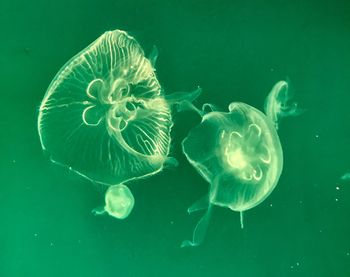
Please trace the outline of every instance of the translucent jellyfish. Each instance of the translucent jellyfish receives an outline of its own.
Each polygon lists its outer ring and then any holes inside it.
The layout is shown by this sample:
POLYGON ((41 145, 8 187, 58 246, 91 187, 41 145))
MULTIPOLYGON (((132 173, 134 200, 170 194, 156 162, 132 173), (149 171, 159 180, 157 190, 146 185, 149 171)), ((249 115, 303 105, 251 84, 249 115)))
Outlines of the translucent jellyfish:
POLYGON ((135 39, 123 31, 116 30, 106 32, 87 47, 68 61, 59 71, 49 86, 40 106, 38 120, 38 129, 42 148, 49 154, 52 161, 58 164, 65 166, 88 179, 101 184, 114 185, 149 176, 161 171, 167 162, 174 163, 174 159, 168 157, 171 140, 170 133, 173 123, 171 115, 171 106, 186 101, 191 101, 201 93, 199 89, 192 93, 182 93, 166 96, 163 92, 155 74, 154 63, 158 54, 155 50, 150 58, 146 58, 141 47, 135 39))
POLYGON ((199 245, 203 240, 208 224, 212 207, 216 206, 225 207, 241 213, 241 225, 243 229, 243 212, 256 206, 264 200, 274 189, 282 172, 283 162, 283 156, 280 141, 273 123, 261 112, 253 107, 243 103, 230 103, 228 112, 212 111, 204 115, 200 124, 191 130, 182 143, 183 151, 189 161, 199 173, 210 185, 209 193, 194 204, 188 209, 189 213, 203 209, 207 209, 205 214, 198 223, 194 231, 192 241, 187 240, 182 243, 182 247, 199 245))
POLYGON ((123 31, 117 30, 105 33, 90 45, 66 63, 58 73, 51 83, 41 104, 39 113, 38 126, 42 147, 50 153, 51 159, 55 162, 66 166, 82 175, 97 182, 109 184, 118 184, 133 178, 155 173, 161 169, 168 155, 170 142, 170 131, 172 124, 169 106, 161 95, 161 87, 154 73, 154 69, 136 40, 123 31))
POLYGON ((301 110, 296 102, 292 102, 293 95, 289 87, 289 83, 286 81, 278 81, 273 87, 271 91, 268 95, 265 102, 265 112, 267 116, 271 119, 274 125, 277 130, 282 117, 295 116, 299 115, 305 111, 301 110))
POLYGON ((133 195, 128 187, 123 184, 114 185, 109 187, 105 195, 105 206, 102 208, 97 208, 92 211, 96 214, 103 214, 107 212, 109 215, 114 217, 118 219, 123 219, 129 216, 134 206, 134 199, 133 195))

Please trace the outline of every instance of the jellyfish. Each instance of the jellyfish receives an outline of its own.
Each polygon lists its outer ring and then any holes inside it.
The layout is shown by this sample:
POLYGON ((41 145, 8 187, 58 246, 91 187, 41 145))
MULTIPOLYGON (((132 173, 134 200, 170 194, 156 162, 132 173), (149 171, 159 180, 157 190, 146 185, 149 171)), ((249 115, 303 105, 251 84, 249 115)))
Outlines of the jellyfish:
POLYGON ((114 185, 108 187, 107 191, 105 194, 105 205, 101 208, 95 208, 92 212, 97 215, 108 213, 109 215, 118 219, 124 219, 129 216, 134 206, 134 199, 133 195, 130 190, 126 185, 122 184, 114 185))
MULTIPOLYGON (((171 107, 184 101, 191 101, 200 94, 200 88, 191 93, 181 93, 165 95, 155 74, 154 64, 157 57, 156 47, 153 49, 151 57, 147 58, 138 42, 133 37, 121 30, 115 30, 106 32, 67 62, 59 71, 50 84, 39 108, 38 123, 38 129, 41 145, 44 151, 49 154, 51 160, 55 163, 66 167, 80 175, 96 183, 108 186, 122 184, 159 173, 166 165, 176 164, 175 159, 168 156, 171 142, 170 132, 173 125, 171 107)), ((107 189, 108 199, 114 198, 116 194, 110 194, 107 189)), ((119 200, 124 198, 117 196, 119 200)))
POLYGON ((292 102, 293 95, 291 92, 289 82, 283 80, 276 83, 266 98, 265 105, 264 109, 267 116, 271 119, 274 124, 275 128, 278 129, 281 119, 285 117, 292 116, 298 116, 305 111, 299 107, 297 102, 292 102))
MULTIPOLYGON (((243 212, 256 206, 263 201, 274 189, 282 172, 283 162, 282 149, 278 135, 272 121, 260 111, 249 105, 244 103, 232 102, 228 108, 228 113, 214 110, 204 114, 201 123, 192 129, 182 143, 183 152, 190 163, 210 185, 209 193, 196 202, 188 209, 189 213, 200 210, 206 209, 205 213, 198 223, 193 233, 193 239, 183 241, 182 247, 199 245, 203 241, 213 206, 225 207, 240 213, 240 222, 243 229, 243 212)), ((206 108, 214 106, 206 105, 206 108)))

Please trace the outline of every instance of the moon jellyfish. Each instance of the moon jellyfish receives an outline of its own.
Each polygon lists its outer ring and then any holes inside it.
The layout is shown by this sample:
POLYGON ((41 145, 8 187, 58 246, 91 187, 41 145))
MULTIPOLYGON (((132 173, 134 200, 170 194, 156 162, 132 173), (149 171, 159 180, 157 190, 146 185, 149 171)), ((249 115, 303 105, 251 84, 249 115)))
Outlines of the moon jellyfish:
MULTIPOLYGON (((88 179, 94 182, 107 185, 114 185, 155 174, 163 169, 164 164, 175 160, 168 157, 171 140, 170 133, 173 124, 171 114, 171 106, 184 100, 193 99, 199 95, 200 90, 187 94, 181 93, 167 99, 163 92, 155 74, 154 64, 156 57, 155 53, 150 59, 146 58, 141 47, 135 39, 123 31, 116 30, 106 32, 87 47, 68 61, 59 71, 50 84, 40 106, 38 120, 38 129, 42 148, 49 154, 52 161, 58 164, 65 166, 88 179)), ((108 199, 112 199, 116 194, 109 195, 107 190, 108 199)), ((131 191, 125 194, 130 199, 131 191)), ((121 214, 128 215, 124 210, 121 214)), ((106 202, 106 207, 115 207, 108 205, 106 202)))
POLYGON ((182 247, 199 245, 203 241, 213 206, 225 207, 241 213, 241 225, 243 229, 243 212, 256 206, 264 200, 274 189, 282 172, 283 162, 283 156, 280 141, 273 123, 261 112, 248 104, 234 102, 229 105, 229 112, 212 111, 203 115, 201 123, 190 131, 182 143, 183 151, 190 163, 210 185, 209 193, 195 203, 188 209, 189 213, 203 209, 208 209, 195 228, 192 241, 187 240, 182 243, 182 247))
POLYGON ((293 96, 289 87, 289 83, 285 81, 278 81, 273 87, 271 91, 268 95, 265 102, 265 112, 267 116, 271 119, 274 124, 275 128, 278 129, 279 123, 283 117, 300 115, 304 111, 298 107, 297 102, 291 102, 293 96))
POLYGON ((51 83, 40 106, 38 125, 40 138, 43 149, 49 152, 52 160, 57 163, 64 165, 84 176, 97 182, 109 184, 117 184, 125 181, 157 172, 161 169, 169 151, 170 140, 171 116, 169 107, 161 93, 161 87, 154 73, 154 69, 136 40, 123 31, 115 30, 104 34, 65 64, 57 74, 51 83))
POLYGON ((118 219, 123 219, 129 216, 134 206, 134 198, 129 188, 123 184, 114 185, 109 187, 105 195, 105 206, 101 209, 102 208, 97 208, 92 211, 96 214, 103 214, 107 212, 109 215, 114 217, 118 219))

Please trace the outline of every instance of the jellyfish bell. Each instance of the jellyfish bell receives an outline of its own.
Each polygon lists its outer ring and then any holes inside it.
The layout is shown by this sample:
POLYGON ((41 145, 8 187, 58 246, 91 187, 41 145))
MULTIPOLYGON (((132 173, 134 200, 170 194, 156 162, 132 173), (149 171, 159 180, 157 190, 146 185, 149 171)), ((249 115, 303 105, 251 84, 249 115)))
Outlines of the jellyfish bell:
POLYGON ((145 177, 159 172, 167 161, 171 142, 170 133, 173 124, 171 114, 171 106, 182 99, 172 98, 168 102, 156 77, 154 70, 154 65, 157 55, 156 48, 151 55, 151 60, 145 57, 143 50, 135 39, 123 31, 116 30, 106 32, 96 40, 66 63, 59 71, 49 86, 40 106, 38 120, 38 129, 42 148, 49 154, 52 161, 61 165, 66 166, 77 173, 95 182, 109 185, 121 183, 134 179, 145 177))
POLYGON ((229 115, 228 120, 223 122, 226 127, 221 133, 217 145, 221 145, 220 160, 224 174, 214 181, 217 183, 216 189, 212 192, 213 197, 211 201, 220 205, 226 205, 231 209, 235 211, 243 211, 254 207, 264 200, 271 192, 277 183, 283 167, 283 160, 282 149, 278 135, 269 121, 263 113, 253 107, 243 103, 231 103, 229 107, 229 115), (225 193, 225 190, 236 196, 235 199, 225 197, 230 193, 225 193))
POLYGON ((122 184, 117 185, 109 186, 105 194, 105 205, 99 208, 95 208, 92 212, 96 215, 100 215, 106 213, 111 216, 118 219, 123 219, 127 218, 130 214, 134 206, 135 201, 132 193, 126 185, 122 184))
POLYGON ((261 112, 253 107, 243 103, 230 103, 228 112, 212 111, 204 115, 200 124, 191 130, 182 143, 183 151, 189 162, 210 185, 209 193, 189 208, 189 213, 203 209, 207 209, 206 213, 198 223, 194 231, 192 241, 184 241, 182 246, 195 246, 200 244, 203 240, 213 206, 225 207, 241 213, 241 224, 243 228, 243 212, 256 206, 264 200, 274 189, 282 172, 283 162, 282 148, 275 128, 270 120, 261 112))
POLYGON ((265 100, 265 104, 264 109, 267 117, 273 122, 276 129, 278 129, 281 119, 285 117, 292 116, 297 116, 304 112, 304 110, 300 108, 297 102, 292 101, 293 97, 292 91, 290 88, 289 82, 281 80, 275 84, 265 100))

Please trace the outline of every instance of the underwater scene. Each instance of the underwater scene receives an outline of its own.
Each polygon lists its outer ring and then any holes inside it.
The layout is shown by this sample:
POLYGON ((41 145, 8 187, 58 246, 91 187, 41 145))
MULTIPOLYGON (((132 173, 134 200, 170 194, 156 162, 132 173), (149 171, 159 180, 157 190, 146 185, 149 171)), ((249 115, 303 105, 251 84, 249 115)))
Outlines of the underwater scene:
POLYGON ((0 276, 254 276, 350 276, 350 224, 347 219, 350 208, 350 112, 349 105, 350 79, 350 2, 346 1, 189 1, 83 1, 37 2, 0 0, 2 82, 3 86, 0 145, 0 196, 2 224, 0 230, 0 276))

